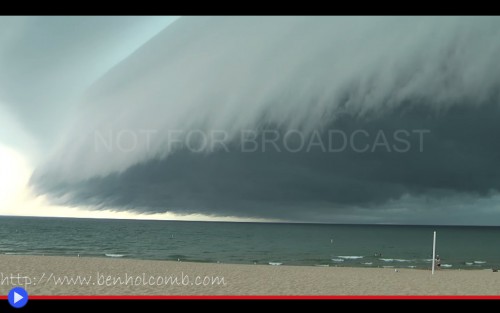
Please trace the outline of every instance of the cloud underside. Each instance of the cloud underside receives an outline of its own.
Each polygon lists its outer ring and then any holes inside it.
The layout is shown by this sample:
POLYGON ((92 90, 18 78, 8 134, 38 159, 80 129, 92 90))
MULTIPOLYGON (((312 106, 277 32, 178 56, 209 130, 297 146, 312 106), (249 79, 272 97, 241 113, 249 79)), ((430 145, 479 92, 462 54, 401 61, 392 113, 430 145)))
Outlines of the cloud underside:
MULTIPOLYGON (((46 194, 58 203, 149 212, 195 213, 308 221, 427 222, 436 217, 465 223, 476 212, 496 213, 492 201, 500 188, 500 146, 496 135, 500 133, 499 85, 500 67, 496 57, 500 51, 499 19, 372 18, 181 18, 104 76, 90 89, 82 106, 80 120, 53 153, 50 160, 36 171, 31 181, 38 192, 46 194), (169 149, 170 132, 175 129, 225 132, 224 148, 195 152, 185 147, 169 149), (108 150, 96 148, 96 134, 130 132, 137 134, 142 130, 152 130, 149 144, 125 152, 115 146, 108 150), (291 129, 307 135, 304 149, 290 151, 281 139, 273 146, 264 140, 265 134, 278 134, 282 140, 291 129), (257 132, 258 151, 242 151, 240 133, 248 128, 257 132), (332 142, 331 131, 337 132, 332 142)), ((291 136, 287 143, 294 148, 301 143, 291 136)))
POLYGON ((421 109, 421 105, 414 105, 376 119, 366 120, 355 119, 350 116, 340 116, 326 128, 311 133, 321 135, 298 137, 298 131, 285 138, 286 130, 272 127, 263 128, 257 137, 229 142, 210 153, 193 151, 185 146, 163 159, 156 159, 132 166, 123 172, 76 182, 51 185, 49 177, 38 185, 41 190, 54 196, 65 204, 120 208, 142 212, 157 212, 198 213, 237 216, 297 219, 331 215, 328 220, 333 220, 336 212, 347 214, 353 210, 373 209, 362 214, 372 216, 390 203, 397 208, 405 208, 408 204, 405 200, 408 196, 435 201, 466 196, 478 199, 492 197, 500 188, 500 169, 497 165, 500 158, 500 149, 496 135, 500 132, 500 111, 495 104, 480 107, 458 106, 445 112, 437 113, 431 109, 421 109), (394 136, 399 131, 399 142, 394 136))

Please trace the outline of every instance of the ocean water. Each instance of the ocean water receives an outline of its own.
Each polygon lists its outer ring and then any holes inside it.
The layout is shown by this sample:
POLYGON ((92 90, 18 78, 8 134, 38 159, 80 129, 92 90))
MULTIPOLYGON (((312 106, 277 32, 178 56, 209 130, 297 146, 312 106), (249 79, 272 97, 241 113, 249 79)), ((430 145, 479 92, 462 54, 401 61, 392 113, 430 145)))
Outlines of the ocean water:
POLYGON ((115 220, 49 218, 13 217, 0 217, 0 254, 59 255, 83 256, 204 262, 281 265, 342 266, 411 268, 431 268, 433 230, 437 231, 437 252, 440 256, 443 268, 459 269, 486 269, 500 267, 500 227, 427 226, 351 225, 248 223, 115 220))

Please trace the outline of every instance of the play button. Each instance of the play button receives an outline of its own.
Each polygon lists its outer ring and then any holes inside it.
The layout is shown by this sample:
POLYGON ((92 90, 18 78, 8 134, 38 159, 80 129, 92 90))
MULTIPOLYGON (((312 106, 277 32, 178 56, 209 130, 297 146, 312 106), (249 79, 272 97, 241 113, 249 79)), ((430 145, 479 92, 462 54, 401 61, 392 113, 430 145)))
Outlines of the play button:
POLYGON ((20 295, 16 292, 14 292, 14 303, 16 303, 23 299, 24 297, 20 295))
POLYGON ((20 287, 16 287, 12 289, 11 289, 8 295, 8 300, 10 305, 15 308, 20 308, 24 307, 27 303, 28 299, 28 296, 27 291, 20 287))

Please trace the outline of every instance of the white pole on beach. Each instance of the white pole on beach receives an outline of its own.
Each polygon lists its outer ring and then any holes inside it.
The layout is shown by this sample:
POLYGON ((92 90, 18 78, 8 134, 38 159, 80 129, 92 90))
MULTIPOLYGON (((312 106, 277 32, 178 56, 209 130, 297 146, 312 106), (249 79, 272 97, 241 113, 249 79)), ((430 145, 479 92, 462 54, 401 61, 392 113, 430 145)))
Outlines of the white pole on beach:
POLYGON ((433 245, 432 262, 432 275, 434 274, 435 266, 435 261, 436 257, 435 259, 436 243, 436 231, 434 231, 433 234, 433 245))

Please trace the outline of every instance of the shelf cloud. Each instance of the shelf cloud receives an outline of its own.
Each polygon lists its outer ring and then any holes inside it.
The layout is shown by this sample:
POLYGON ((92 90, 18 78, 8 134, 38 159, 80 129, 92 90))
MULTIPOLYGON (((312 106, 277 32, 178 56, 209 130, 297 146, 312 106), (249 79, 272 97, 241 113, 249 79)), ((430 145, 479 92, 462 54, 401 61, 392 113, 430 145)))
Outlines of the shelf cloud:
MULTIPOLYGON (((429 223, 432 218, 448 223, 484 223, 500 213, 496 200, 500 186, 500 149, 496 136, 500 131, 500 62, 500 19, 496 17, 181 17, 89 81, 80 94, 67 103, 64 119, 69 122, 60 127, 31 179, 32 187, 59 204, 152 213, 167 212, 322 222, 368 222, 429 223)), ((52 110, 41 118, 45 124, 58 117, 56 110, 52 110)), ((63 58, 66 50, 57 49, 63 58)), ((92 50, 82 44, 82 51, 92 50)))

